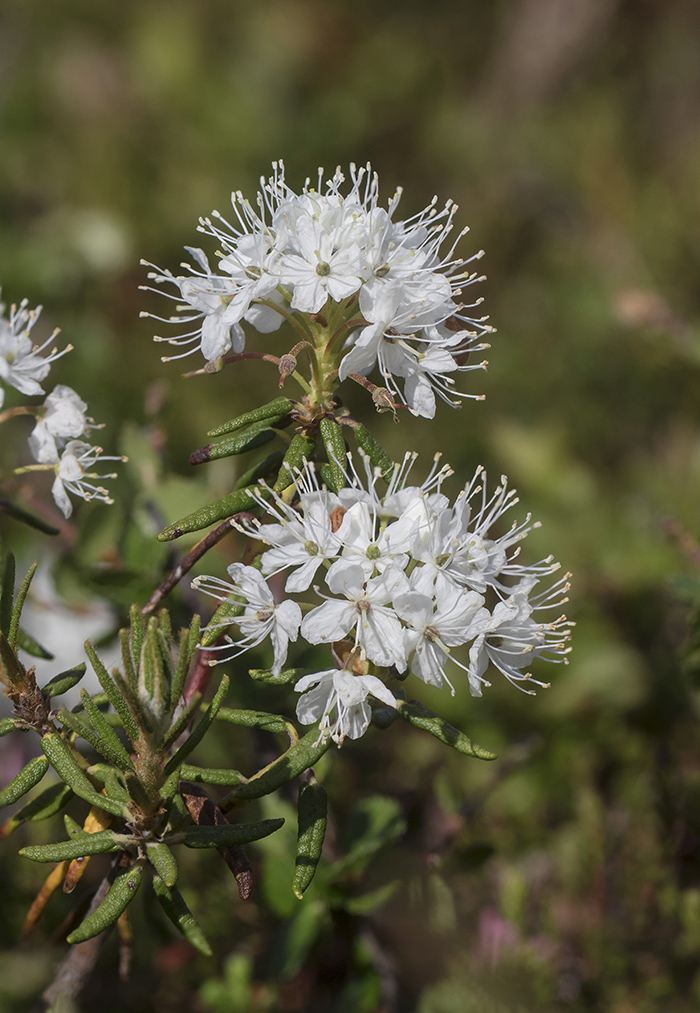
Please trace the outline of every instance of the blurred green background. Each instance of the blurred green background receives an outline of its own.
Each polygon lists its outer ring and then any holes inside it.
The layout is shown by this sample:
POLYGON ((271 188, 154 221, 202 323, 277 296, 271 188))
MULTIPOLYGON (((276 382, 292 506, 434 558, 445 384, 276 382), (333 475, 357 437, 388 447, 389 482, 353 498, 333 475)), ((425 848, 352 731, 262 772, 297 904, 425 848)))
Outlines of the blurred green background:
MULTIPOLYGON (((58 325, 76 350, 53 367, 52 380, 74 385, 106 427, 105 446, 137 448, 144 431, 162 453, 168 485, 160 500, 167 521, 177 518, 188 455, 214 424, 275 395, 275 375, 250 362, 213 377, 180 378, 181 363, 161 364, 141 309, 163 312, 156 298, 137 290, 146 280, 140 257, 176 271, 184 244, 197 245, 196 220, 216 207, 225 215, 232 188, 252 195, 273 159, 284 158, 292 187, 317 170, 372 160, 386 198, 403 185, 402 215, 419 211, 435 193, 460 204, 457 223, 472 226, 461 253, 485 248, 483 296, 495 327, 488 374, 467 374, 464 387, 488 396, 455 412, 442 405, 435 420, 372 418, 390 452, 417 449, 426 463, 440 449, 457 471, 453 492, 481 463, 519 487, 522 509, 543 522, 524 547, 531 561, 551 552, 575 575, 570 614, 577 622, 571 661, 534 700, 501 683, 474 701, 463 684, 454 700, 426 688, 420 697, 501 756, 493 765, 466 759, 401 728, 347 745, 329 773, 341 820, 355 802, 374 793, 398 798, 409 830, 357 880, 360 893, 395 879, 393 896, 372 913, 332 910, 323 932, 287 930, 294 903, 267 881, 263 906, 235 914, 230 884, 214 861, 198 872, 199 916, 218 933, 217 961, 195 960, 166 934, 146 939, 130 986, 117 984, 112 952, 85 1002, 106 1010, 294 1010, 528 1013, 541 1010, 692 1011, 700 1006, 700 768, 693 621, 698 593, 699 427, 700 7, 695 0, 384 0, 258 0, 257 4, 216 0, 4 0, 0 12, 0 276, 5 301, 43 302, 46 328, 58 325)), ((54 961, 48 931, 43 940, 0 955, 0 1009, 24 1010, 54 961)), ((0 934, 9 949, 40 874, 12 857, 7 844, 0 876, 10 912, 0 934)), ((200 479, 200 495, 221 495, 231 473, 224 468, 200 479)), ((368 421, 371 407, 359 389, 346 395, 350 408, 368 421)), ((89 542, 94 511, 78 514, 89 542)), ((153 548, 155 570, 168 561, 153 548)))

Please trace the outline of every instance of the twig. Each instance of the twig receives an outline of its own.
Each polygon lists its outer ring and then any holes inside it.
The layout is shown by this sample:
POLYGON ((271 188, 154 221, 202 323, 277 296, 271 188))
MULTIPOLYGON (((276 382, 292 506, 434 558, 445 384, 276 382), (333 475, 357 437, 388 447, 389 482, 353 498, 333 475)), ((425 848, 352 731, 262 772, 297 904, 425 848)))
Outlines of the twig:
POLYGON ((232 522, 242 516, 247 517, 251 516, 244 511, 226 520, 211 531, 188 552, 170 574, 153 593, 141 610, 143 615, 151 615, 160 602, 177 584, 200 558, 214 545, 233 530, 232 522))
MULTIPOLYGON (((70 1000, 77 998, 96 963, 105 939, 112 926, 86 941, 74 945, 60 964, 55 978, 41 996, 50 1011, 60 996, 65 996, 70 1000)), ((109 890, 113 876, 111 872, 102 882, 92 900, 87 915, 91 914, 103 900, 109 890)), ((116 873, 116 860, 112 872, 116 873)))

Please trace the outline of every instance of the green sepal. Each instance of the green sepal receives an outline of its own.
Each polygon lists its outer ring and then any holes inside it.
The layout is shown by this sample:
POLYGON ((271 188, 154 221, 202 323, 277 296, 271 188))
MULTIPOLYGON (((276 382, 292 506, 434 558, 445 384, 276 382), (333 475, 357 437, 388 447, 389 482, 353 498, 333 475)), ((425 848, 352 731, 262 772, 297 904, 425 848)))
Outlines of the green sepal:
POLYGON ((188 764, 182 764, 179 774, 181 778, 195 782, 213 785, 228 786, 232 786, 237 785, 247 780, 239 771, 231 769, 207 768, 203 768, 188 764))
POLYGON ((278 431, 270 427, 267 422, 262 422, 242 432, 238 432, 216 443, 207 445, 192 452, 189 459, 190 465, 196 465, 249 452, 270 442, 278 435, 278 431))
POLYGON ((10 645, 13 649, 17 649, 17 644, 19 629, 19 623, 22 611, 30 585, 39 563, 34 562, 28 570, 17 594, 12 611, 9 628, 8 639, 10 645))
POLYGON ((171 839, 173 843, 183 843, 190 848, 198 849, 242 846, 257 840, 265 838, 280 828, 285 823, 283 818, 264 820, 254 823, 223 824, 211 826, 201 825, 192 826, 180 831, 171 839))
POLYGON ((17 632, 17 646, 23 650, 31 656, 44 660, 54 660, 54 655, 40 644, 36 640, 20 627, 17 632))
POLYGON ((72 944, 80 943, 98 934, 115 922, 133 899, 140 885, 143 869, 143 863, 138 863, 118 873, 105 897, 99 906, 67 937, 67 941, 72 944))
POLYGON ((159 541, 168 541, 179 537, 183 534, 200 530, 217 522, 258 505, 256 497, 269 495, 269 491, 263 486, 259 487, 254 486, 237 490, 218 500, 189 514, 180 520, 169 525, 160 532, 157 537, 159 541))
POLYGON ((218 712, 228 691, 229 685, 229 678, 223 675, 221 683, 212 702, 203 716, 194 728, 184 743, 168 761, 164 769, 164 774, 166 778, 177 769, 186 757, 200 742, 210 727, 218 712))
POLYGON ((118 851, 121 843, 112 830, 105 830, 94 833, 85 832, 81 830, 74 834, 66 841, 45 845, 30 846, 20 849, 19 854, 23 857, 38 862, 57 862, 79 858, 89 855, 118 851))
POLYGON ((262 771, 242 784, 233 788, 224 801, 219 803, 223 811, 235 805, 235 800, 259 798, 276 790, 315 764, 331 745, 331 739, 320 740, 318 728, 314 728, 262 771))
POLYGON ((347 452, 343 435, 339 424, 330 418, 326 417, 320 421, 319 427, 328 459, 328 464, 323 470, 323 476, 325 483, 331 491, 336 493, 346 486, 347 481, 345 473, 347 452))
POLYGON ((314 457, 315 445, 313 440, 298 432, 293 438, 286 452, 276 481, 273 486, 273 490, 278 494, 282 492, 293 483, 297 470, 302 469, 305 460, 310 460, 314 457))
POLYGON ((274 686, 287 684, 298 680, 311 671, 310 669, 289 669, 280 671, 276 676, 270 669, 264 670, 255 669, 249 671, 249 675, 253 680, 274 686))
POLYGON ((217 437, 230 433, 257 422, 265 421, 270 424, 281 419, 293 409, 294 403, 286 397, 281 396, 254 410, 244 414, 208 432, 206 436, 217 437))
POLYGON ((66 784, 70 786, 76 795, 93 805, 122 818, 126 815, 124 806, 95 791, 85 774, 78 764, 68 745, 57 732, 53 732, 41 738, 41 746, 43 751, 56 771, 66 784))
POLYGON ((191 945, 206 956, 212 956, 212 951, 200 927, 191 912, 178 889, 171 884, 167 884, 160 875, 154 875, 153 880, 153 886, 156 897, 167 917, 191 945))
POLYGON ((388 479, 394 467, 394 463, 391 459, 388 454, 364 425, 358 423, 353 427, 355 436, 359 445, 369 457, 370 462, 374 467, 379 469, 383 478, 388 479))
POLYGON ((227 626, 237 618, 242 615, 246 606, 242 603, 227 599, 217 608, 206 628, 203 630, 201 640, 202 647, 208 647, 215 643, 227 626))
POLYGON ((287 721, 283 717, 265 712, 253 710, 242 710, 221 707, 217 716, 217 720, 223 720, 235 725, 252 728, 260 728, 269 732, 284 733, 287 729, 287 721))
POLYGON ((8 734, 14 730, 17 726, 16 722, 11 716, 6 718, 0 719, 0 738, 8 734))
POLYGON ((176 860, 168 845, 162 842, 147 842, 146 853, 149 861, 163 882, 167 887, 171 888, 176 884, 178 877, 178 868, 176 860))
POLYGON ((234 484, 234 489, 240 489, 253 484, 274 474, 276 475, 284 459, 285 451, 279 450, 272 453, 240 475, 234 484))
POLYGON ((85 673, 86 669, 85 663, 81 663, 76 666, 57 675, 50 680, 41 690, 50 697, 57 697, 67 692, 78 684, 85 673))
POLYGON ((321 854, 326 831, 328 803, 326 790, 318 782, 312 781, 301 785, 298 797, 298 832, 297 847, 292 885, 292 889, 296 897, 301 900, 305 891, 313 880, 321 854))
POLYGON ((81 692, 81 698, 86 715, 102 741, 103 745, 102 752, 116 766, 125 771, 134 771, 134 766, 126 750, 116 734, 84 688, 81 692))
POLYGON ((33 758, 12 780, 0 793, 0 808, 12 804, 38 784, 47 772, 49 763, 45 756, 39 756, 33 758))
POLYGON ((426 731, 447 745, 452 747, 462 754, 476 757, 485 760, 493 760, 497 758, 496 754, 476 744, 466 735, 423 705, 415 701, 408 701, 398 700, 398 710, 400 715, 414 726, 426 731))

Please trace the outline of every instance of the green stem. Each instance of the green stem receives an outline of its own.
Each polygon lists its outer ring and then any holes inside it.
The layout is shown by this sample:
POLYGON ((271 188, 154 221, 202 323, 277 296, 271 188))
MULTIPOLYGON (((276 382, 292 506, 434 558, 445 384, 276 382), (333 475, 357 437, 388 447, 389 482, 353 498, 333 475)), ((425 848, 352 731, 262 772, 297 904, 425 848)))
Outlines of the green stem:
POLYGON ((23 415, 37 415, 40 406, 20 406, 14 408, 8 409, 1 413, 0 414, 0 424, 1 424, 13 417, 23 415))

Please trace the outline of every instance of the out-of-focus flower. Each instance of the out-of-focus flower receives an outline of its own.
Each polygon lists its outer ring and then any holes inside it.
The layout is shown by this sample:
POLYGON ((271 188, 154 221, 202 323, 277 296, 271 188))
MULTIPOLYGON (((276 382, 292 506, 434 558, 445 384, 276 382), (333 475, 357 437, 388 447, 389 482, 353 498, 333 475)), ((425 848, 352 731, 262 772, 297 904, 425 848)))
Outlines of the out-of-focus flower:
POLYGON ((73 506, 67 494, 69 492, 88 501, 97 500, 107 503, 113 502, 105 488, 92 484, 91 479, 103 480, 117 478, 116 473, 101 474, 90 470, 99 462, 108 461, 122 461, 126 458, 103 455, 101 448, 92 446, 80 440, 70 440, 55 467, 56 476, 52 488, 52 494, 56 503, 66 518, 71 517, 73 506))
MULTIPOLYGON (((41 306, 29 311, 27 300, 23 300, 19 305, 10 307, 9 317, 5 319, 5 304, 0 303, 0 379, 25 395, 32 396, 44 393, 41 383, 47 376, 53 362, 71 350, 70 344, 60 351, 55 348, 46 355, 41 354, 55 338, 59 331, 54 331, 42 345, 33 345, 30 334, 41 313, 41 306)), ((4 388, 0 385, 0 408, 4 401, 4 388)))

